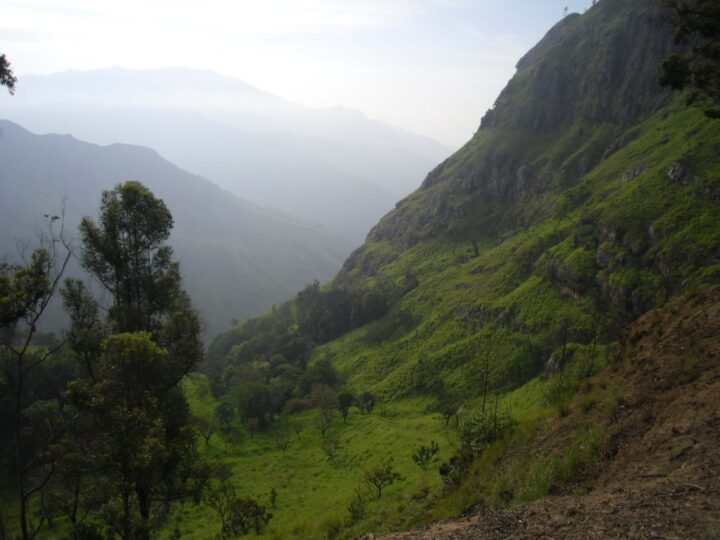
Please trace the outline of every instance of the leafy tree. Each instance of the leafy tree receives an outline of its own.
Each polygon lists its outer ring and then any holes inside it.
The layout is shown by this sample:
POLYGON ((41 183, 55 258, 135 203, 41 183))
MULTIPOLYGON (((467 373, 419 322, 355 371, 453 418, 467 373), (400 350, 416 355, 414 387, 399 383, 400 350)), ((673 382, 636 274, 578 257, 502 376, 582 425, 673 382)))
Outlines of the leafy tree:
POLYGON ((337 403, 337 397, 335 392, 330 386, 319 384, 313 387, 310 397, 314 405, 321 410, 330 410, 334 409, 337 403))
POLYGON ((15 84, 17 80, 13 73, 10 63, 7 59, 6 55, 2 54, 4 55, 0 55, 0 86, 5 86, 8 90, 11 95, 13 95, 15 91, 15 84))
POLYGON ((213 466, 211 477, 203 496, 203 500, 206 504, 217 512, 221 520, 221 538, 226 539, 233 538, 247 534, 252 531, 259 535, 272 517, 258 502, 250 498, 238 496, 235 488, 231 481, 232 474, 228 466, 223 464, 213 466))
POLYGON ((445 421, 447 427, 451 418, 455 417, 457 425, 459 416, 458 415, 463 401, 461 397, 451 392, 443 392, 439 398, 435 406, 436 410, 441 414, 445 421))
POLYGON ((300 435, 302 432, 304 428, 304 423, 301 419, 297 418, 290 421, 290 426, 292 430, 295 434, 298 440, 300 439, 300 435))
POLYGON ((343 419, 343 423, 345 423, 347 419, 349 412, 350 408, 355 404, 355 396, 351 393, 345 392, 338 395, 337 400, 337 407, 343 419))
MULTIPOLYGON (((37 445, 38 439, 28 416, 23 412, 29 403, 28 388, 36 371, 63 347, 64 343, 54 344, 50 347, 36 347, 33 342, 38 335, 39 323, 60 283, 71 254, 69 243, 64 238, 61 217, 53 216, 49 221, 49 234, 40 238, 41 247, 32 253, 30 260, 20 265, 0 265, 0 379, 0 387, 10 392, 12 399, 11 419, 15 451, 14 464, 19 506, 20 530, 24 540, 32 537, 38 532, 31 530, 28 517, 28 505, 31 497, 42 490, 50 479, 54 471, 42 458, 45 448, 37 445), (60 221, 60 231, 54 229, 54 221, 60 221)), ((49 444, 54 436, 45 437, 44 444, 49 444)), ((42 526, 42 519, 35 528, 42 526)))
POLYGON ((435 456, 439 451, 439 445, 435 441, 431 441, 429 446, 422 445, 413 452, 412 459, 421 469, 426 470, 431 463, 436 460, 435 456))
MULTIPOLYGON (((716 103, 720 102, 720 4, 715 0, 665 0, 665 3, 674 11, 676 28, 674 39, 676 43, 688 46, 689 50, 683 54, 673 54, 664 61, 661 83, 674 89, 682 89, 686 87, 696 88, 713 99, 716 103)), ((715 112, 711 116, 715 116, 719 113, 715 112)))
POLYGON ((218 419, 213 415, 196 415, 192 417, 192 425, 203 438, 205 443, 206 449, 209 444, 210 438, 214 435, 218 428, 218 419))
POLYGON ((166 243, 174 222, 164 203, 139 182, 126 182, 102 194, 99 219, 84 218, 80 225, 82 243, 81 264, 109 293, 111 300, 106 321, 99 323, 93 298, 77 282, 68 281, 64 290, 65 303, 70 309, 77 352, 95 355, 99 336, 108 334, 101 342, 98 365, 89 367, 87 378, 72 385, 69 394, 78 409, 94 418, 102 473, 110 480, 115 498, 103 508, 101 514, 113 530, 123 538, 148 539, 172 502, 198 496, 205 472, 198 459, 188 406, 179 383, 197 364, 202 356, 200 323, 181 284, 178 262, 174 261, 172 249, 166 243))
POLYGON ((235 409, 228 401, 221 401, 217 406, 214 412, 214 415, 217 420, 220 431, 225 435, 232 430, 232 423, 235 417, 235 409))
POLYGON ((356 401, 356 406, 362 411, 360 412, 371 414, 375 406, 378 402, 378 399, 376 395, 370 392, 365 391, 359 395, 356 401))
POLYGON ((353 497, 348 505, 349 521, 352 526, 366 517, 367 511, 367 497, 363 490, 355 488, 353 497))
POLYGON ((291 439, 291 435, 289 430, 285 429, 282 429, 276 433, 274 437, 275 444, 277 449, 282 451, 286 451, 290 445, 291 439))
POLYGON ((270 387, 266 384, 255 382, 240 384, 235 392, 238 408, 242 417, 245 421, 256 419, 260 428, 266 427, 270 421, 270 416, 274 411, 274 405, 273 396, 270 387))
POLYGON ((111 528, 124 539, 147 539, 158 524, 158 518, 170 502, 198 496, 202 483, 202 474, 194 448, 194 434, 190 424, 189 408, 181 389, 176 384, 177 375, 170 352, 153 341, 148 331, 111 335, 104 341, 96 381, 77 381, 70 386, 70 394, 76 406, 90 415, 95 421, 98 468, 102 470, 112 493, 116 494, 121 504, 104 506, 102 513, 111 528))
POLYGON ((326 457, 331 464, 334 464, 337 457, 342 447, 341 443, 336 437, 332 437, 323 442, 322 449, 326 457))
POLYGON ((384 488, 394 483, 403 479, 403 478, 398 472, 394 470, 392 458, 387 458, 380 466, 365 472, 364 478, 364 482, 374 490, 377 496, 377 500, 381 498, 384 488))

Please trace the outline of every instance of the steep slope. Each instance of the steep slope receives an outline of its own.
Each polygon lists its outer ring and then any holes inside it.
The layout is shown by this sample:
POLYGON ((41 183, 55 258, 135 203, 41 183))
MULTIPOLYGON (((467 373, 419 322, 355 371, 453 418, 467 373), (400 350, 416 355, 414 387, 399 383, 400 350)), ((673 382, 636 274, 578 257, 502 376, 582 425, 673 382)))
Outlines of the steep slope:
POLYGON ((395 305, 393 312, 407 312, 416 323, 409 328, 387 327, 388 346, 367 347, 359 332, 328 348, 350 378, 392 393, 411 391, 406 382, 423 354, 427 354, 445 379, 466 386, 478 352, 490 333, 502 362, 496 362, 495 383, 505 388, 533 376, 562 341, 587 343, 597 336, 606 340, 618 328, 692 283, 717 281, 720 258, 720 162, 717 151, 720 127, 657 86, 659 64, 671 48, 670 31, 654 2, 604 0, 582 16, 572 16, 559 23, 518 65, 518 72, 484 120, 475 138, 427 177, 422 188, 398 204, 371 232, 367 243, 349 258, 333 286, 347 290, 372 287, 374 283, 400 281, 411 272, 420 285, 395 305))
POLYGON ((11 256, 15 253, 15 239, 32 240, 33 230, 41 223, 43 213, 57 214, 65 197, 67 228, 74 233, 81 216, 96 216, 102 191, 128 179, 141 181, 166 202, 176 221, 171 242, 181 263, 186 285, 202 315, 208 337, 225 328, 233 318, 243 319, 266 310, 304 284, 315 279, 327 279, 336 271, 347 251, 346 244, 322 231, 261 209, 222 190, 203 178, 187 173, 161 158, 155 151, 146 148, 124 145, 101 147, 79 141, 69 136, 35 135, 8 121, 0 121, 0 230, 0 253, 11 256))
MULTIPOLYGON (((518 453, 533 451, 537 454, 561 458, 568 453, 572 436, 591 424, 606 433, 595 469, 581 471, 573 486, 574 495, 553 496, 528 504, 503 509, 481 508, 463 520, 436 524, 425 529, 383 537, 395 540, 407 538, 428 539, 564 538, 684 538, 711 539, 720 536, 720 339, 720 289, 716 288, 676 300, 662 309, 648 313, 623 332, 620 350, 608 367, 588 381, 585 391, 575 401, 572 414, 566 418, 548 420, 518 453), (582 406, 592 388, 602 388, 592 397, 600 405, 587 413, 582 406)), ((505 470, 517 464, 517 457, 496 463, 496 470, 505 470)))
MULTIPOLYGON (((598 399, 607 400, 596 414, 607 414, 624 378, 637 380, 639 392, 656 391, 638 378, 647 373, 619 370, 595 396, 587 381, 611 359, 623 328, 650 310, 720 280, 720 124, 688 105, 686 95, 672 95, 657 84, 661 62, 672 50, 672 29, 659 4, 650 0, 601 0, 584 14, 565 17, 518 65, 518 71, 469 143, 428 175, 421 188, 397 204, 372 230, 365 244, 348 258, 336 279, 324 287, 308 287, 277 309, 218 336, 209 349, 206 369, 219 398, 231 404, 250 385, 278 390, 270 416, 312 406, 308 393, 313 383, 334 384, 339 392, 374 393, 386 404, 386 414, 372 427, 368 418, 334 428, 349 456, 336 497, 350 503, 363 472, 391 456, 406 481, 380 500, 368 501, 365 516, 349 518, 346 508, 335 509, 328 521, 313 529, 307 522, 317 503, 312 478, 299 474, 283 483, 290 491, 304 485, 313 495, 296 503, 306 520, 295 527, 286 513, 272 532, 287 537, 354 536, 391 531, 459 515, 479 503, 494 508, 533 501, 553 493, 572 493, 607 463, 597 456, 606 450, 605 419, 592 417, 598 399), (489 425, 487 403, 502 417, 507 413, 508 434, 470 447, 462 442, 463 430, 489 425), (409 457, 430 440, 441 441, 443 470, 419 472, 409 457), (543 440, 553 449, 566 449, 563 455, 544 455, 543 440), (576 424, 564 424, 558 417, 572 416, 576 424), (509 465, 499 472, 495 465, 502 460, 509 465)), ((659 497, 658 512, 671 507, 665 487, 628 481, 631 494, 646 487, 659 497)), ((296 469, 319 467, 306 447, 296 469)), ((666 397, 687 413, 689 406, 673 389, 666 397)), ((587 501, 589 512, 600 512, 604 500, 587 501)), ((528 534, 540 533, 553 516, 546 516, 528 534)), ((659 379, 675 382, 679 363, 659 379)), ((270 488, 254 478, 247 489, 270 488)))
POLYGON ((203 175, 242 198, 322 225, 358 246, 364 240, 368 230, 395 202, 417 187, 420 179, 451 150, 435 141, 373 121, 354 111, 338 108, 311 110, 262 92, 238 80, 212 73, 185 69, 171 69, 138 71, 115 68, 85 72, 71 72, 20 78, 16 97, 0 97, 7 117, 37 132, 67 133, 98 144, 125 143, 149 146, 186 170, 203 175))
MULTIPOLYGON (((671 28, 655 2, 603 0, 582 16, 568 16, 519 62, 517 74, 488 113, 474 139, 430 174, 420 189, 402 201, 372 229, 367 242, 350 256, 332 285, 332 308, 317 306, 317 310, 333 309, 333 328, 317 333, 319 320, 293 321, 306 326, 317 344, 375 319, 379 320, 315 351, 315 358, 329 355, 354 387, 371 387, 388 395, 405 395, 421 390, 412 386, 414 371, 432 368, 438 378, 469 392, 477 382, 477 357, 490 340, 499 360, 493 364, 495 386, 508 389, 533 377, 562 342, 588 343, 594 339, 610 340, 618 328, 692 283, 718 280, 720 257, 720 159, 716 150, 720 135, 720 126, 658 86, 659 65, 671 49, 671 28), (363 302, 376 306, 362 318, 363 302)), ((249 338, 242 330, 225 336, 211 352, 220 365, 230 348, 249 338)), ((284 325, 291 324, 286 310, 273 315, 284 325)))

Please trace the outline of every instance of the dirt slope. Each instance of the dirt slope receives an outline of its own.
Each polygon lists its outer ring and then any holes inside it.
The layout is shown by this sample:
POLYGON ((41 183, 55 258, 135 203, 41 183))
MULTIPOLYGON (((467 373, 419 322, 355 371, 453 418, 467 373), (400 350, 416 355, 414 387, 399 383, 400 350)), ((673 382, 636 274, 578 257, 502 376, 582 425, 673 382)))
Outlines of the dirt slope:
MULTIPOLYGON (((607 422, 612 435, 608 461, 587 495, 549 497, 527 504, 499 510, 481 508, 476 514, 457 521, 438 523, 419 530, 391 535, 385 539, 535 539, 626 538, 703 539, 720 538, 720 287, 677 300, 662 309, 647 313, 626 330, 621 338, 621 349, 610 365, 595 378, 622 389, 617 409, 607 422)), ((568 418, 560 423, 572 423, 574 419, 568 418)))

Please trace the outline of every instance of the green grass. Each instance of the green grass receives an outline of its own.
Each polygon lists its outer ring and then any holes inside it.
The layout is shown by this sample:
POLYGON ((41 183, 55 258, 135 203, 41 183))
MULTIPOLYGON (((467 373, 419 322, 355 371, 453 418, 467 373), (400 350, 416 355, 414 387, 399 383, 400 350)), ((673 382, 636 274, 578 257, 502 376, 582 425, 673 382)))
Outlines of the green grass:
MULTIPOLYGON (((355 488, 362 487, 363 471, 378 465, 388 456, 393 457, 395 466, 405 479, 386 489, 381 500, 369 502, 368 510, 373 519, 351 530, 387 530, 404 520, 407 511, 418 504, 410 500, 411 493, 424 487, 437 488, 440 479, 435 465, 423 471, 411 461, 412 450, 435 439, 440 445, 439 459, 447 459, 453 451, 447 443, 445 423, 434 415, 424 413, 429 400, 413 399, 387 405, 384 416, 377 407, 370 416, 353 409, 345 425, 337 415, 326 437, 337 437, 342 446, 334 465, 327 460, 321 448, 323 440, 312 424, 316 411, 308 411, 294 418, 305 422, 299 438, 293 434, 289 448, 284 451, 275 448, 274 433, 283 428, 281 422, 266 432, 257 433, 252 440, 245 431, 239 441, 226 444, 221 435, 214 434, 207 449, 198 441, 205 457, 223 461, 231 466, 234 473, 233 480, 240 494, 253 497, 269 508, 274 516, 261 538, 322 538, 341 525, 344 537, 349 537, 347 508, 355 488), (274 488, 278 494, 275 510, 270 508, 270 492, 274 488)), ((205 539, 219 530, 219 520, 211 509, 201 505, 179 508, 169 520, 166 535, 177 525, 186 539, 205 539)), ((211 403, 212 397, 199 398, 197 385, 202 383, 202 376, 196 376, 193 381, 185 381, 184 386, 194 413, 204 412, 211 403)))

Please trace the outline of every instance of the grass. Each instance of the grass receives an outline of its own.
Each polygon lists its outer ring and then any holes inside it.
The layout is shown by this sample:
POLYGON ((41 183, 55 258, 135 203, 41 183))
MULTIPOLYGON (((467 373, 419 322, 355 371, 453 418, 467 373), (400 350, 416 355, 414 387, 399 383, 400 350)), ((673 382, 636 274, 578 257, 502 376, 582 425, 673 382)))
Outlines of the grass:
MULTIPOLYGON (((347 508, 357 487, 363 488, 363 471, 378 465, 389 456, 394 457, 394 466, 405 479, 385 489, 381 500, 369 500, 368 513, 373 519, 349 530, 387 530, 411 508, 418 505, 410 495, 426 486, 435 489, 439 484, 439 476, 435 466, 424 471, 412 462, 412 450, 435 439, 440 445, 439 459, 447 459, 452 451, 446 441, 445 423, 433 415, 424 413, 429 400, 409 399, 389 405, 383 416, 377 408, 370 414, 361 414, 353 408, 345 425, 337 415, 326 437, 335 437, 341 442, 341 449, 335 463, 329 463, 321 448, 323 439, 313 426, 314 410, 292 417, 305 423, 299 438, 294 433, 289 448, 284 451, 276 449, 274 434, 283 428, 281 422, 266 432, 257 433, 252 440, 245 431, 239 441, 225 443, 221 435, 213 435, 207 448, 199 441, 205 457, 223 461, 231 466, 234 473, 233 480, 240 494, 253 497, 268 507, 274 516, 261 538, 298 538, 349 537, 347 508), (270 493, 273 488, 277 491, 276 509, 271 508, 270 493)), ((218 531, 219 520, 211 509, 201 505, 179 508, 170 519, 165 537, 169 537, 177 524, 186 539, 204 539, 218 531)), ((193 413, 205 412, 212 403, 212 396, 200 397, 196 389, 204 384, 200 375, 184 383, 193 413)))

